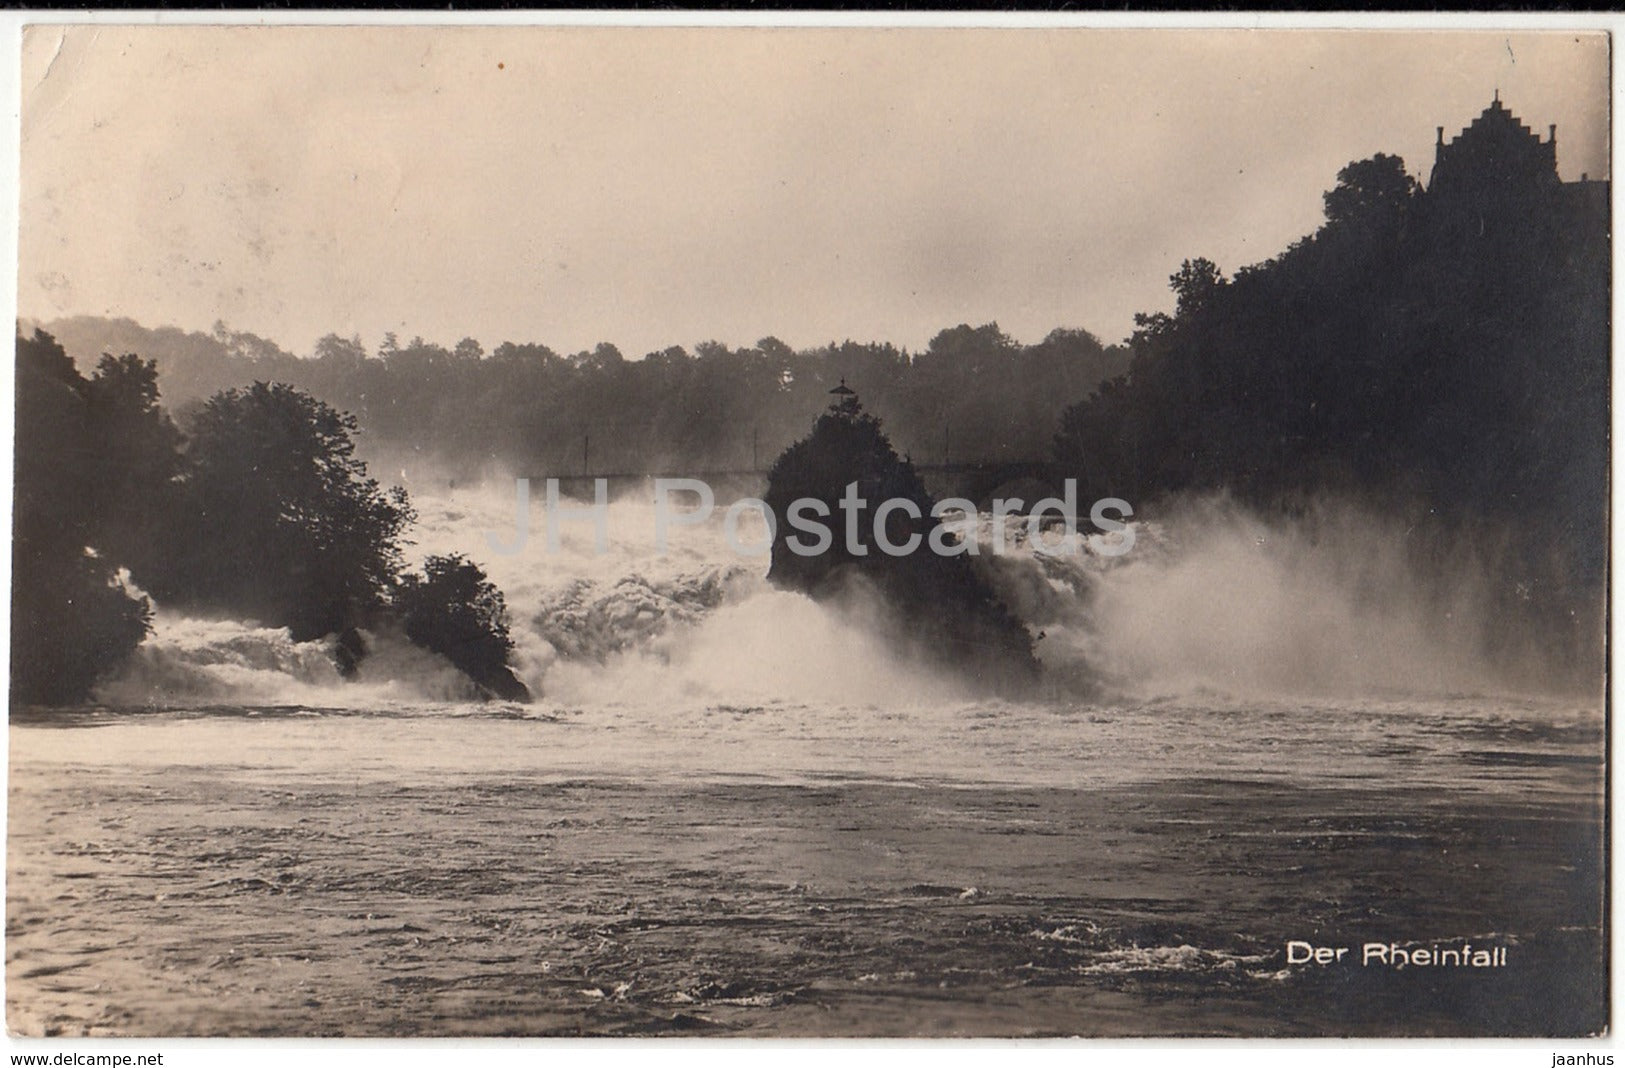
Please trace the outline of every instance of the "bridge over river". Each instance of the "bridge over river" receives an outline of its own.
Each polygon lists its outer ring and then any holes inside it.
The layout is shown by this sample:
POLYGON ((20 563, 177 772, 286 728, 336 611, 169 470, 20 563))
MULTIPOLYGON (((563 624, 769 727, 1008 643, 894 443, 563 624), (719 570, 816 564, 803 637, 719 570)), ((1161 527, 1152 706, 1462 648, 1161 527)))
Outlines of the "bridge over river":
MULTIPOLYGON (((557 479, 561 496, 588 501, 594 499, 596 480, 605 480, 610 501, 652 490, 656 479, 691 479, 706 483, 721 500, 725 497, 759 496, 766 488, 768 469, 740 469, 674 472, 606 472, 591 474, 535 473, 529 476, 534 493, 540 495, 548 478, 557 479)), ((964 497, 982 504, 1002 487, 1018 482, 1030 485, 1035 480, 1059 490, 1061 481, 1049 460, 975 460, 913 465, 934 497, 964 497)))

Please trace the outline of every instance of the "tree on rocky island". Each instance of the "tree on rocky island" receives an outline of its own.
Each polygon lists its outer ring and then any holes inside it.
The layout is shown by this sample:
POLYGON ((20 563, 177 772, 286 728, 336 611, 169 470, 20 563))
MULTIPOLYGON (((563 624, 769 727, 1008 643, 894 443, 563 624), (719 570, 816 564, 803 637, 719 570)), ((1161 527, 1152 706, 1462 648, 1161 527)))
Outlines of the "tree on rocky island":
POLYGON ((443 656, 491 696, 504 700, 527 702, 532 698, 529 690, 507 664, 513 647, 504 597, 477 565, 456 554, 428 557, 422 574, 408 573, 402 577, 393 597, 393 612, 412 643, 443 656))
POLYGON ((837 400, 816 422, 810 435, 789 447, 772 466, 764 501, 779 521, 772 544, 769 583, 823 600, 852 594, 854 581, 867 582, 881 598, 895 642, 912 654, 959 669, 993 689, 1004 689, 1032 682, 1038 669, 1031 636, 995 595, 962 553, 943 554, 931 546, 953 544, 953 537, 932 514, 935 503, 910 461, 898 456, 874 415, 867 413, 843 381, 837 400), (792 529, 785 520, 795 503, 806 500, 822 503, 822 519, 803 509, 800 521, 824 526, 828 541, 792 529), (909 502, 920 518, 914 519, 902 507, 890 510, 883 529, 889 546, 914 546, 906 552, 886 551, 877 540, 873 520, 880 505, 892 500, 909 502), (849 485, 867 506, 851 527, 840 505, 849 485), (805 549, 797 553, 791 539, 805 549))

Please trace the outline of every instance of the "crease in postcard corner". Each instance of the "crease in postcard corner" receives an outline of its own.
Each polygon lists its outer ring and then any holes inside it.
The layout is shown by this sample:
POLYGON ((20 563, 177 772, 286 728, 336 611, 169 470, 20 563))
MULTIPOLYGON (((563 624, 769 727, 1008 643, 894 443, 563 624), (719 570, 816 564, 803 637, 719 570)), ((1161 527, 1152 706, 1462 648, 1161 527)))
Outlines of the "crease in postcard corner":
POLYGON ((25 143, 31 133, 55 111, 67 97, 73 79, 64 77, 52 79, 72 37, 84 35, 91 44, 100 36, 100 27, 78 27, 59 25, 32 25, 24 28, 22 50, 23 82, 22 105, 22 137, 25 143), (50 57, 44 58, 43 54, 48 48, 50 57))

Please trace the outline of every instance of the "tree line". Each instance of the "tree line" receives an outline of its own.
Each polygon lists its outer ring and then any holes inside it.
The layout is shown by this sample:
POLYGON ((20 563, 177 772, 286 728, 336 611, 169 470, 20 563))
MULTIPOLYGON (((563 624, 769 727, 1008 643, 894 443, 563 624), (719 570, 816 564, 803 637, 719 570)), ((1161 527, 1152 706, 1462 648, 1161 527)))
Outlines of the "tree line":
POLYGON ((140 352, 162 359, 164 388, 185 433, 158 407, 158 374, 152 359, 106 356, 86 378, 49 334, 19 340, 15 619, 59 626, 13 628, 43 658, 23 665, 22 692, 52 692, 26 679, 31 664, 62 658, 61 678, 83 681, 99 648, 126 649, 145 632, 145 609, 118 591, 119 568, 164 602, 243 611, 304 636, 342 633, 415 604, 441 622, 406 627, 431 649, 449 633, 494 634, 471 673, 499 683, 507 648, 499 608, 467 561, 442 562, 416 580, 401 575, 397 545, 411 506, 369 480, 352 444, 358 420, 378 442, 416 449, 474 473, 492 464, 530 474, 760 470, 794 442, 843 377, 885 421, 901 463, 1051 457, 1054 479, 1078 478, 1081 498, 1125 497, 1143 517, 1179 493, 1225 491, 1258 508, 1297 509, 1326 494, 1354 498, 1408 523, 1418 561, 1439 568, 1464 546, 1495 543, 1498 607, 1545 623, 1578 658, 1600 657, 1601 593, 1606 576, 1609 294, 1607 215, 1588 214, 1557 186, 1475 201, 1424 192, 1397 158, 1381 154, 1346 166, 1325 198, 1325 224, 1274 258, 1227 275, 1209 259, 1189 258, 1171 278, 1173 312, 1140 314, 1126 346, 1105 346, 1085 331, 1058 329, 1036 345, 1020 345, 992 323, 941 330, 922 353, 851 341, 798 351, 771 337, 739 350, 713 341, 627 360, 612 344, 564 356, 541 344, 505 342, 489 353, 470 337, 451 347, 387 336, 375 351, 330 333, 305 358, 219 324, 211 335, 85 317, 52 324, 76 352, 140 352), (100 610, 67 622, 61 590, 100 610))
POLYGON ((1177 300, 1174 313, 1137 316, 1129 368, 1062 412, 1054 444, 1057 473, 1077 477, 1085 496, 1118 495, 1154 512, 1159 497, 1224 489, 1259 508, 1292 508, 1329 493, 1359 500, 1410 525, 1415 551, 1436 565, 1465 546, 1496 544, 1497 606, 1549 627, 1553 642, 1600 669, 1602 600, 1606 574, 1609 401, 1609 245, 1606 212, 1589 211, 1558 183, 1467 198, 1423 192, 1398 157, 1381 155, 1346 166, 1324 199, 1325 223, 1277 257, 1227 276, 1209 259, 1187 259, 1170 281, 1177 300))
POLYGON ((470 337, 451 346, 389 334, 371 351, 359 339, 327 334, 307 356, 297 356, 262 338, 218 325, 211 334, 146 328, 129 320, 80 317, 49 323, 50 331, 83 361, 101 352, 137 352, 159 359, 165 395, 179 412, 223 388, 248 380, 289 382, 356 416, 380 451, 421 450, 470 475, 492 468, 534 475, 621 474, 762 470, 804 431, 809 412, 817 412, 842 378, 860 390, 868 407, 884 416, 896 446, 916 461, 1045 459, 1061 407, 1127 368, 1128 352, 1079 329, 1056 329, 1037 344, 1021 345, 993 323, 944 328, 918 353, 884 343, 846 341, 798 350, 771 336, 739 349, 714 341, 668 348, 629 360, 612 343, 566 355, 538 342, 504 342, 489 351, 470 337))

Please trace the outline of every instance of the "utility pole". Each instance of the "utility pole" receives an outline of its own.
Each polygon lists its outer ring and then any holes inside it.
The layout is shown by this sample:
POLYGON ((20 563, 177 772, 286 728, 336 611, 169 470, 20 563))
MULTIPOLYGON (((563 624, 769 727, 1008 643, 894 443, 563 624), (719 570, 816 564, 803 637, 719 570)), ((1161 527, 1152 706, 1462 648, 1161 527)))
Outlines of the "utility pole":
POLYGON ((758 450, 758 428, 753 425, 752 432, 752 452, 751 469, 752 473, 756 473, 759 469, 758 450))
POLYGON ((590 476, 590 465, 589 461, 590 453, 590 435, 584 433, 583 438, 583 476, 590 476))

